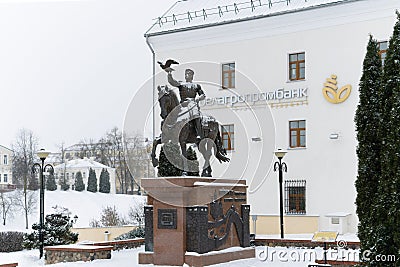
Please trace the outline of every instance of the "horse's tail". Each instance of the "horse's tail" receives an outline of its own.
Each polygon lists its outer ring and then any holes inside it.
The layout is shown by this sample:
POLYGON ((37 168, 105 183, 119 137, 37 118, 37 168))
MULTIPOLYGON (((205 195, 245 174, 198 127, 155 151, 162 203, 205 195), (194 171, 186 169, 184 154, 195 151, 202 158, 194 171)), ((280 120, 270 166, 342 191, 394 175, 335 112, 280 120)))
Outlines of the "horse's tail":
POLYGON ((218 130, 217 135, 215 139, 216 150, 214 150, 215 152, 215 156, 219 161, 220 163, 224 162, 228 162, 231 160, 226 156, 227 154, 226 149, 223 147, 221 135, 219 129, 218 130))

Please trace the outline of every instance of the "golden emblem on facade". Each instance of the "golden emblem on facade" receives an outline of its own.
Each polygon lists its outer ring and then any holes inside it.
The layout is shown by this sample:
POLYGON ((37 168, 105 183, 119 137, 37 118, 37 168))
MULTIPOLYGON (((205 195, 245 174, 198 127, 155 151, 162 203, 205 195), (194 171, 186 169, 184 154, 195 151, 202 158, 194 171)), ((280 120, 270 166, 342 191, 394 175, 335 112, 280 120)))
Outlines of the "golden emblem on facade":
POLYGON ((331 75, 331 77, 327 79, 325 84, 324 82, 323 95, 328 102, 335 104, 341 103, 348 99, 349 96, 351 92, 352 87, 349 84, 344 86, 339 89, 337 85, 337 76, 335 75, 331 75))

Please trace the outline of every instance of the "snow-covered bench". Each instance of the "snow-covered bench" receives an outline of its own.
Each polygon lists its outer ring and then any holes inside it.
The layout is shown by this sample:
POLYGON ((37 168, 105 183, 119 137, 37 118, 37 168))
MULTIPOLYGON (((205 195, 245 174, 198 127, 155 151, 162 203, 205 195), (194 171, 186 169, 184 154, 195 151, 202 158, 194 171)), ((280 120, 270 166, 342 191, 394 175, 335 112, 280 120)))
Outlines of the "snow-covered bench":
POLYGON ((43 248, 46 250, 45 259, 46 264, 52 264, 62 262, 89 261, 100 259, 111 259, 111 252, 113 248, 112 246, 97 246, 75 245, 61 245, 57 246, 51 246, 43 248))

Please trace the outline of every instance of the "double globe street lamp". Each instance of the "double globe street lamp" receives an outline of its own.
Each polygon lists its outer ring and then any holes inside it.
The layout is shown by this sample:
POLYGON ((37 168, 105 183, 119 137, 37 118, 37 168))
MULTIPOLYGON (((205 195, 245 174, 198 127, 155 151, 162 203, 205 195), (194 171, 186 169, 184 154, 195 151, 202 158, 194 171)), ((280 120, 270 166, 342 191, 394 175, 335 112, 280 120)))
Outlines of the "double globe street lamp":
POLYGON ((42 149, 37 152, 37 155, 40 159, 42 164, 36 163, 32 166, 32 170, 33 174, 39 174, 40 186, 40 211, 39 232, 39 243, 40 257, 41 259, 43 255, 44 239, 43 233, 44 225, 44 188, 45 190, 44 175, 47 169, 47 171, 55 172, 54 171, 53 166, 50 164, 44 165, 44 162, 47 157, 47 156, 51 153, 43 149, 42 149))
POLYGON ((284 236, 284 231, 283 212, 283 171, 287 173, 287 166, 285 162, 281 162, 283 158, 287 152, 280 149, 279 149, 274 152, 274 153, 276 157, 277 157, 279 161, 274 162, 274 171, 278 170, 279 174, 279 183, 280 203, 280 231, 281 237, 283 240, 284 236))

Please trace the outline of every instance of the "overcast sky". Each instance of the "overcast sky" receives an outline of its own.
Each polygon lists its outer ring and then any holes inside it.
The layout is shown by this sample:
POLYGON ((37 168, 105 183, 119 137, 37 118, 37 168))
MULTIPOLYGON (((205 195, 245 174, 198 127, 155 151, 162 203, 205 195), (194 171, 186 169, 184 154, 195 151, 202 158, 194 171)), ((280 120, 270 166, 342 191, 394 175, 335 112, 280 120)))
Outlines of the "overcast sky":
POLYGON ((19 129, 24 128, 31 129, 39 139, 40 146, 52 151, 63 141, 67 147, 85 139, 98 139, 114 126, 122 128, 125 112, 136 90, 152 75, 152 57, 143 35, 152 24, 153 19, 163 14, 176 0, 85 0, 74 1, 50 0, 45 1, 31 0, 0 0, 0 144, 10 147, 19 129))

